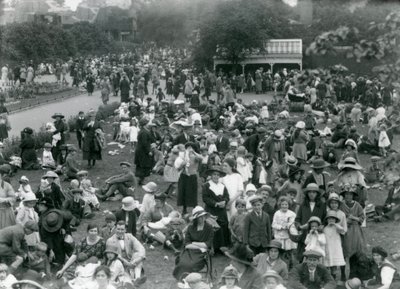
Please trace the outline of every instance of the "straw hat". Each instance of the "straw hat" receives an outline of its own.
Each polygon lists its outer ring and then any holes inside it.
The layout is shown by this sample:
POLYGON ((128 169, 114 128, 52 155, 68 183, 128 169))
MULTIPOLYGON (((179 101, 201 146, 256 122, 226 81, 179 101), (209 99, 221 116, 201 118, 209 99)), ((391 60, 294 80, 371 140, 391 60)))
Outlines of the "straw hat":
POLYGON ((200 217, 209 214, 200 206, 196 206, 192 211, 192 220, 196 219, 200 217))
POLYGON ((350 146, 354 149, 357 149, 357 145, 353 139, 348 139, 347 141, 346 139, 345 146, 350 146))
POLYGON ((265 274, 263 274, 262 278, 264 281, 265 284, 265 279, 271 277, 275 278, 278 282, 280 284, 284 283, 283 282, 283 279, 277 272, 272 270, 268 270, 265 274))
POLYGON ((250 183, 246 185, 245 193, 246 191, 246 193, 250 191, 255 191, 253 192, 257 191, 257 190, 254 184, 250 183))
POLYGON ((285 163, 290 166, 296 166, 298 163, 298 161, 294 156, 290 155, 289 156, 285 158, 285 163))
POLYGON ((341 170, 345 168, 350 168, 356 170, 362 170, 362 168, 357 162, 355 158, 351 157, 348 157, 344 159, 343 163, 339 164, 338 167, 341 170))
POLYGON ((315 159, 311 165, 309 166, 313 169, 320 169, 325 168, 329 166, 329 164, 322 159, 315 159))
POLYGON ((304 193, 307 193, 311 191, 314 191, 319 193, 320 191, 320 189, 318 185, 314 183, 309 183, 304 190, 304 193))
POLYGON ((307 223, 310 224, 312 222, 317 222, 320 226, 322 223, 320 218, 316 216, 312 216, 312 218, 311 216, 307 223))
POLYGON ((335 201, 337 201, 340 205, 341 201, 339 195, 336 193, 331 193, 328 198, 327 202, 326 202, 329 207, 330 203, 330 202, 335 201))
POLYGON ((268 250, 272 248, 280 249, 279 250, 280 252, 284 251, 282 250, 282 246, 281 242, 280 242, 276 240, 271 240, 267 245, 267 247, 266 247, 268 250))
POLYGON ((329 210, 327 213, 326 218, 325 216, 325 220, 326 222, 328 218, 333 218, 337 221, 335 222, 338 223, 340 221, 337 215, 337 212, 333 211, 334 210, 329 210))

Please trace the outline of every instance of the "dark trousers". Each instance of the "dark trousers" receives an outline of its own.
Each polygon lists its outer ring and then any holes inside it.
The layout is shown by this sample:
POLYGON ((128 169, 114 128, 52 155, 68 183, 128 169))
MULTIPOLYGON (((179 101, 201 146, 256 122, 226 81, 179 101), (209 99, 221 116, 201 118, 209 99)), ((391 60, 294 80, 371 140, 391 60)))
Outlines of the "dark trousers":
POLYGON ((44 242, 48 245, 48 249, 53 251, 55 256, 54 262, 58 264, 63 264, 65 263, 66 255, 66 249, 64 246, 64 236, 60 234, 60 231, 57 231, 53 233, 47 232, 41 236, 43 242, 44 242))
POLYGON ((82 142, 83 136, 81 131, 79 130, 77 130, 76 133, 76 135, 78 143, 79 149, 83 148, 82 147, 82 142))

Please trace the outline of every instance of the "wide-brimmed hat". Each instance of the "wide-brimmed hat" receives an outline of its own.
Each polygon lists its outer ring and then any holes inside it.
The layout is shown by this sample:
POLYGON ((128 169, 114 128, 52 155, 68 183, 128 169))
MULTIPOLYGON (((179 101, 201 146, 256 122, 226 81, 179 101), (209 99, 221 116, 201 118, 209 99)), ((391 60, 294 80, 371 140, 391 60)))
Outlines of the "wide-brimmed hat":
POLYGON ((193 220, 202 216, 204 216, 208 214, 204 209, 204 208, 200 206, 196 206, 192 211, 192 218, 191 216, 192 220, 193 220))
POLYGON ((39 200, 37 199, 35 194, 33 192, 30 192, 26 193, 26 194, 22 201, 25 202, 31 202, 39 200))
POLYGON ((28 280, 21 280, 12 284, 12 288, 15 289, 19 289, 22 285, 27 284, 33 286, 38 289, 47 289, 38 283, 34 281, 28 280))
POLYGON ((50 211, 44 216, 43 217, 42 225, 45 230, 49 232, 55 232, 62 228, 63 222, 63 218, 62 213, 56 210, 51 210, 53 211, 50 211))
POLYGON ((372 248, 372 253, 374 254, 378 254, 382 256, 382 258, 386 258, 388 255, 387 251, 383 248, 380 246, 376 246, 372 248))
POLYGON ((282 284, 283 283, 283 279, 277 272, 272 270, 268 270, 265 274, 262 275, 262 278, 264 281, 265 284, 265 279, 271 277, 275 278, 278 282, 278 283, 282 284))
POLYGON ((88 175, 88 171, 84 170, 81 170, 77 172, 77 176, 79 176, 88 175))
POLYGON ((125 166, 130 167, 132 166, 131 163, 127 162, 128 161, 123 161, 122 163, 121 161, 119 165, 121 166, 125 166))
POLYGON ((218 172, 221 176, 225 176, 226 174, 221 166, 215 165, 216 166, 212 166, 208 171, 207 169, 207 174, 210 175, 215 172, 218 172))
POLYGON ((123 198, 121 202, 122 202, 122 209, 125 211, 133 211, 136 207, 137 209, 137 203, 134 199, 134 198, 129 196, 124 198, 123 198))
POLYGON ((142 186, 143 190, 149 193, 153 193, 157 191, 159 190, 157 189, 159 189, 157 184, 153 182, 148 182, 148 183, 142 186))
POLYGON ((303 189, 305 190, 303 190, 305 194, 311 191, 314 191, 320 193, 320 189, 318 185, 314 183, 310 183, 308 184, 307 184, 306 188, 303 189))
POLYGON ((246 265, 251 266, 252 264, 254 254, 246 245, 242 244, 238 244, 229 250, 224 252, 226 256, 232 260, 233 260, 246 265))
POLYGON ((303 129, 305 128, 305 122, 303 121, 298 121, 295 126, 296 128, 303 129))
POLYGON ((107 244, 106 248, 104 252, 105 253, 113 253, 117 255, 120 253, 118 252, 119 250, 118 246, 117 246, 113 244, 107 244))
POLYGON ((315 222, 319 223, 320 226, 322 223, 320 218, 316 216, 312 216, 312 218, 311 216, 307 223, 310 224, 311 222, 315 222))
POLYGON ((345 183, 340 185, 340 193, 341 195, 347 193, 345 192, 350 192, 354 194, 358 194, 357 187, 358 186, 349 183, 345 183))
POLYGON ((322 254, 320 252, 312 250, 308 250, 304 252, 303 256, 307 258, 313 257, 318 258, 322 257, 322 254))
POLYGON ((353 139, 347 139, 345 143, 345 146, 350 146, 354 149, 357 149, 357 145, 353 139))
POLYGON ((62 118, 66 117, 61 113, 56 113, 51 117, 54 119, 58 117, 62 118))
POLYGON ((357 162, 355 158, 351 157, 346 157, 343 162, 338 165, 338 168, 341 170, 345 168, 350 168, 356 170, 362 170, 362 168, 357 162))
POLYGON ((336 221, 337 224, 340 220, 337 215, 337 212, 332 210, 329 210, 327 213, 326 218, 325 216, 325 220, 326 222, 328 218, 334 218, 336 221))
POLYGON ((49 178, 58 178, 58 175, 53 171, 47 171, 46 173, 42 178, 46 179, 49 178))
POLYGON ((326 162, 322 159, 315 159, 310 166, 311 168, 315 169, 319 169, 324 168, 329 166, 329 163, 326 162))
POLYGON ((346 289, 360 289, 362 285, 362 281, 358 278, 353 278, 351 279, 346 281, 345 284, 346 289))
POLYGON ((289 156, 285 158, 285 163, 290 166, 296 166, 298 163, 298 161, 294 156, 290 155, 289 156))

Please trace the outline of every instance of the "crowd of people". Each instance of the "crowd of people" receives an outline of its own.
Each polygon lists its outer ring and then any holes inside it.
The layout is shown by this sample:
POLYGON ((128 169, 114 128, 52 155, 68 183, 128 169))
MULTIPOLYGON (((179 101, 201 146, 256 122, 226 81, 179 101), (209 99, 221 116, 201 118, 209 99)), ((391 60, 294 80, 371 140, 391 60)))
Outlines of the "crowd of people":
POLYGON ((364 230, 368 218, 380 222, 400 219, 400 176, 386 176, 384 167, 394 156, 391 148, 399 121, 396 91, 374 79, 352 75, 326 74, 282 70, 274 74, 261 68, 246 77, 229 73, 184 69, 169 53, 138 57, 129 53, 95 58, 80 59, 56 66, 63 76, 67 70, 73 78, 73 85, 78 85, 86 78, 86 90, 91 94, 97 81, 100 88, 103 104, 107 104, 111 93, 120 97, 120 107, 114 111, 112 130, 113 141, 129 146, 130 157, 120 163, 120 173, 110 176, 99 188, 93 187, 91 168, 104 166, 102 154, 106 141, 104 123, 96 117, 96 111, 79 112, 76 119, 76 136, 78 147, 67 143, 65 136, 68 130, 63 113, 56 113, 51 117, 55 120, 45 126, 50 136, 39 156, 31 127, 26 127, 22 132, 20 165, 3 157, 0 169, 0 288, 43 288, 49 283, 58 288, 89 289, 139 288, 146 280, 146 244, 160 244, 176 256, 175 267, 171 272, 180 288, 210 288, 210 279, 218 289, 299 289, 368 288, 395 289, 400 287, 399 274, 391 256, 381 246, 373 246, 372 252, 367 252, 364 230), (73 238, 85 219, 93 219, 101 208, 105 210, 110 202, 121 202, 121 208, 105 216, 103 228, 98 226, 99 221, 86 223, 86 235, 80 240, 73 238), (22 175, 16 191, 9 182, 19 170, 44 170, 38 189, 33 190, 27 177, 22 175), (385 204, 372 204, 368 199, 368 188, 385 183, 390 192, 385 204), (244 92, 253 90, 258 94, 273 90, 273 101, 244 101, 244 92), (227 266, 218 278, 213 277, 212 261, 217 255, 227 256, 227 266), (360 153, 371 155, 371 166, 363 168, 360 163, 360 153), (289 108, 296 101, 305 111, 293 114, 289 108), (77 155, 80 149, 88 167, 81 165, 77 155), (368 131, 361 136, 360 124, 368 124, 368 131), (177 200, 173 207, 167 202, 177 200), (166 87, 159 85, 164 78, 166 87), (210 97, 214 90, 218 97, 210 97))

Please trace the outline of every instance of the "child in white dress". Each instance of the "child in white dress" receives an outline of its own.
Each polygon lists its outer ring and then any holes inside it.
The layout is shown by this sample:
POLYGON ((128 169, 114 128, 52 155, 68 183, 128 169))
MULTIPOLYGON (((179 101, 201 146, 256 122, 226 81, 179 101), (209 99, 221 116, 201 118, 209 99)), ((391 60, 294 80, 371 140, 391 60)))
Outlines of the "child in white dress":
POLYGON ((326 245, 325 249, 326 253, 324 260, 324 265, 328 268, 330 268, 331 274, 335 280, 336 279, 337 269, 338 266, 345 266, 346 264, 343 253, 342 243, 341 239, 341 235, 344 231, 342 226, 338 223, 340 222, 336 212, 332 210, 329 210, 325 219, 327 223, 323 230, 326 237, 326 245))
POLYGON ((325 257, 325 253, 326 239, 325 235, 323 232, 319 232, 318 230, 322 223, 319 217, 313 216, 308 220, 309 231, 306 237, 305 241, 306 247, 305 246, 305 251, 313 250, 319 252, 324 257, 325 257))
POLYGON ((42 157, 42 168, 45 169, 51 169, 56 167, 56 164, 51 151, 52 147, 53 146, 49 143, 45 143, 44 146, 42 157))
POLYGON ((387 148, 390 147, 391 143, 387 134, 386 129, 386 125, 382 124, 379 128, 379 137, 378 144, 380 151, 381 155, 384 157, 386 157, 387 153, 387 148))

